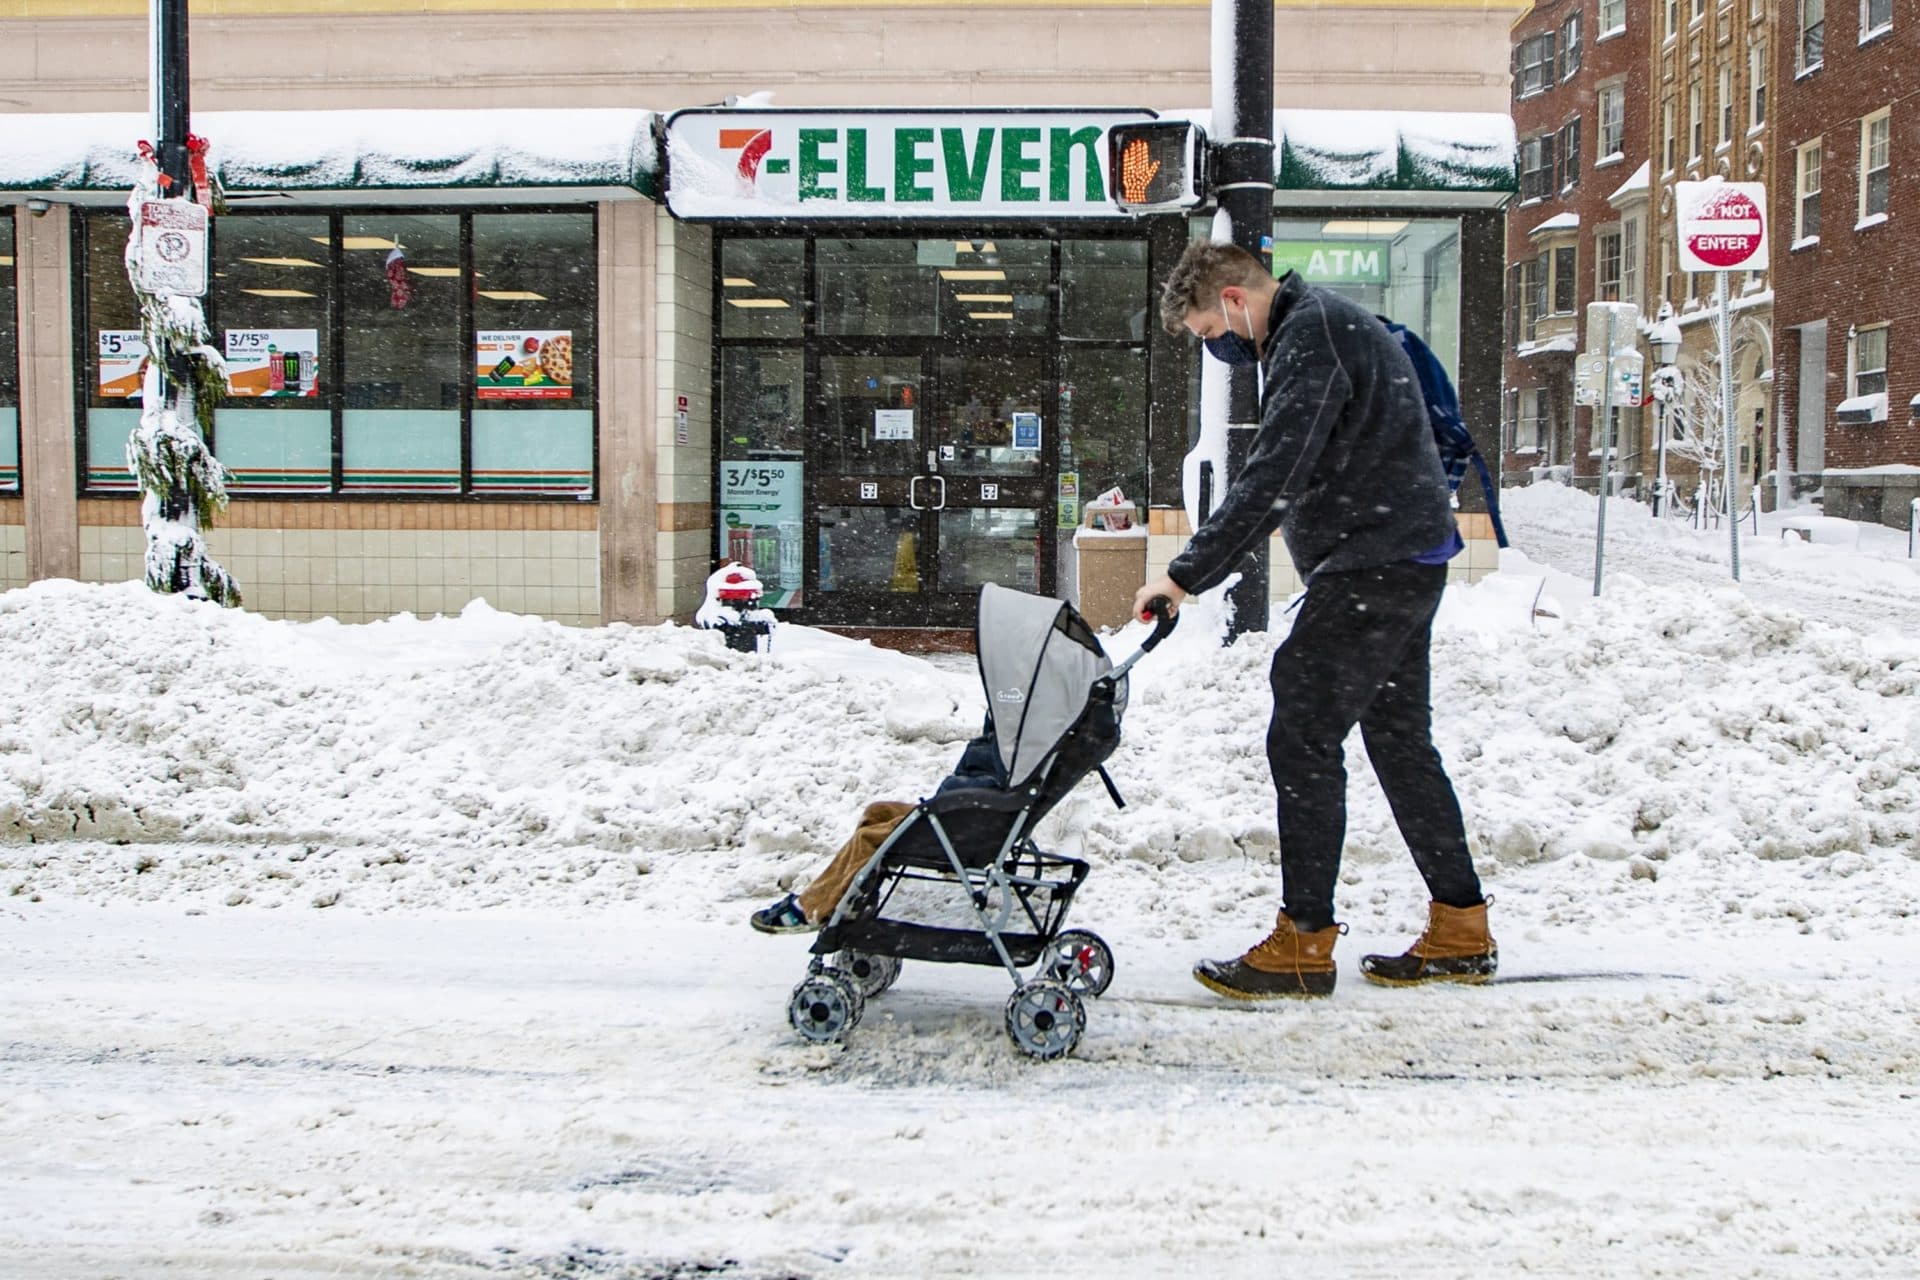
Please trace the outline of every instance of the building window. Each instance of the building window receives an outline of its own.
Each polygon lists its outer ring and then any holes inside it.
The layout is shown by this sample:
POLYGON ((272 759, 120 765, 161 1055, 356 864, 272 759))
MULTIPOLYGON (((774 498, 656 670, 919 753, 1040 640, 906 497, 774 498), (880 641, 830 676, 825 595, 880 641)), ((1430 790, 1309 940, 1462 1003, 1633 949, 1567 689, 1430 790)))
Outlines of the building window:
POLYGON ((1514 439, 1514 450, 1521 452, 1539 452, 1544 442, 1549 396, 1541 389, 1524 389, 1518 392, 1518 411, 1514 439))
POLYGON ((1563 24, 1560 31, 1562 51, 1561 56, 1560 79, 1569 79, 1580 70, 1582 57, 1579 14, 1575 13, 1563 24))
POLYGON ((1890 109, 1883 109, 1862 121, 1859 208, 1860 221, 1884 219, 1889 208, 1890 158, 1890 109))
POLYGON ((1554 249, 1552 257, 1553 278, 1551 294, 1553 315, 1573 315, 1577 308, 1577 249, 1571 246, 1554 249))
POLYGON ((1666 38, 1671 39, 1676 36, 1679 28, 1679 0, 1666 0, 1665 7, 1665 32, 1666 38))
POLYGON ((1620 301, 1622 296, 1622 231, 1617 228, 1598 232, 1595 238, 1595 250, 1597 262, 1596 297, 1602 301, 1620 301))
POLYGON ((1705 10, 1705 0, 1691 0, 1691 22, 1699 22, 1704 18, 1705 10))
POLYGON ((1799 0, 1799 42, 1796 56, 1798 72, 1805 73, 1819 68, 1823 62, 1824 38, 1824 0, 1799 0))
POLYGON ((1637 218, 1627 218, 1622 222, 1620 231, 1621 285, 1621 300, 1639 303, 1641 295, 1639 280, 1640 274, 1640 226, 1637 218))
POLYGON ((1600 128, 1598 147, 1601 160, 1621 157, 1624 150, 1624 85, 1617 83, 1601 87, 1598 92, 1598 109, 1600 128))
POLYGON ((1704 154, 1704 118, 1703 85, 1697 77, 1689 84, 1689 151, 1690 163, 1698 163, 1704 154))
POLYGON ((1663 105, 1663 130, 1662 167, 1664 173, 1671 173, 1675 170, 1676 154, 1676 110, 1674 101, 1668 98, 1663 105))
MULTIPOLYGON (((216 409, 209 443, 230 472, 235 493, 488 494, 582 498, 594 491, 598 277, 594 214, 585 210, 428 215, 397 210, 378 213, 235 214, 214 223, 207 319, 229 368, 230 393, 216 409)), ((127 233, 125 218, 101 214, 83 220, 85 359, 83 487, 103 492, 132 490, 124 444, 139 415, 142 348, 138 313, 121 261, 127 233)))
POLYGON ((1731 66, 1723 63, 1718 71, 1719 147, 1724 148, 1730 146, 1733 137, 1734 117, 1733 75, 1731 66))
POLYGON ((1581 132, 1581 120, 1577 117, 1565 124, 1560 133, 1558 147, 1560 174, 1559 188, 1563 193, 1577 186, 1580 174, 1581 132))
POLYGON ((12 212, 0 209, 0 492, 16 492, 20 486, 19 382, 17 324, 18 306, 15 228, 12 212))
POLYGON ((1854 337, 1852 397, 1860 397, 1885 394, 1887 390, 1888 327, 1884 326, 1857 330, 1854 337))
POLYGON ((1541 309, 1541 258, 1535 257, 1516 265, 1515 272, 1515 293, 1518 319, 1516 339, 1519 344, 1534 341, 1541 309))
POLYGON ((1765 40, 1757 40, 1749 47, 1749 131, 1759 130, 1763 125, 1766 117, 1766 100, 1768 65, 1767 56, 1767 44, 1765 40))
POLYGON ((1891 29, 1892 23, 1892 0, 1860 0, 1860 31, 1859 42, 1863 43, 1891 29))
POLYGON ((1526 98, 1544 91, 1554 82, 1554 34, 1549 32, 1522 42, 1519 53, 1519 84, 1517 97, 1526 98))
POLYGON ((1817 240, 1820 234, 1820 212, 1822 149, 1820 140, 1816 139, 1799 148, 1796 159, 1796 200, 1795 243, 1817 240))
POLYGON ((1599 38, 1603 38, 1623 32, 1626 28, 1627 16, 1626 0, 1600 0, 1598 16, 1599 38))
POLYGON ((1552 194, 1554 188, 1557 134, 1546 134, 1528 140, 1522 144, 1520 193, 1523 201, 1543 199, 1552 194))

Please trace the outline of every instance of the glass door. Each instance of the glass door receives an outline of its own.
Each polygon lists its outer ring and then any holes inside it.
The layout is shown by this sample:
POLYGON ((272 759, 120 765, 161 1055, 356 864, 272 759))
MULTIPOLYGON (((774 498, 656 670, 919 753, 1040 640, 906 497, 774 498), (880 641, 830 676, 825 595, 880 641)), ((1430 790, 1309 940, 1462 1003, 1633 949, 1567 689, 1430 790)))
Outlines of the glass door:
POLYGON ((931 418, 936 510, 935 611, 969 616, 980 585, 991 582, 1028 591, 1052 590, 1051 526, 1053 511, 1046 459, 1055 400, 1044 354, 967 353, 936 356, 935 395, 931 418))
POLYGON ((925 358, 919 354, 869 355, 819 355, 812 410, 811 497, 816 549, 815 596, 811 603, 835 619, 872 625, 926 625, 920 601, 933 565, 930 514, 938 498, 925 441, 925 358))

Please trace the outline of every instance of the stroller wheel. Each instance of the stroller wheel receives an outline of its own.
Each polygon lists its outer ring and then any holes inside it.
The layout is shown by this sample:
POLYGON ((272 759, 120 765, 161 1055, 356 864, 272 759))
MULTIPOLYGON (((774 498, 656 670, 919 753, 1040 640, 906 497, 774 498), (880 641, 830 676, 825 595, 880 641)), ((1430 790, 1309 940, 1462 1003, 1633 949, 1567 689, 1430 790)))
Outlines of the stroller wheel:
POLYGON ((1015 1046, 1029 1056, 1039 1060, 1051 1060, 1070 1054, 1080 1041, 1086 1023, 1085 1008, 1079 996, 1064 983, 1042 977, 1017 988, 1007 1003, 1005 1017, 1007 1031, 1015 1046))
POLYGON ((842 1040, 858 1022, 864 1010, 864 998, 856 981, 839 970, 829 967, 805 977, 794 989, 788 1009, 790 1023, 803 1038, 816 1043, 828 1043, 842 1040))
POLYGON ((844 949, 833 957, 832 966, 853 979, 864 998, 871 999, 885 992, 897 981, 903 964, 899 958, 844 949))
POLYGON ((1114 958, 1110 947, 1096 934, 1087 930, 1073 929, 1061 932, 1048 947, 1042 959, 1042 976, 1062 982, 1079 996, 1098 998, 1110 987, 1114 974, 1114 958))

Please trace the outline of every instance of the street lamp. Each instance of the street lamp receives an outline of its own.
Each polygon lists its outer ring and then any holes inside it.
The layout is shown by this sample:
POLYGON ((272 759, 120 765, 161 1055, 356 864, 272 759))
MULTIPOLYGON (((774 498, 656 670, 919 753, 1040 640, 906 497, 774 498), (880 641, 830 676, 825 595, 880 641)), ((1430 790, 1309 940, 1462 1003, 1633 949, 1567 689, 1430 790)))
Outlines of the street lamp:
POLYGON ((1657 403, 1657 480, 1652 514, 1658 519, 1663 513, 1668 489, 1666 462, 1669 404, 1679 397, 1683 380, 1673 364, 1682 343, 1682 335, 1669 303, 1663 301, 1653 323, 1648 330, 1648 339, 1658 367, 1651 378, 1652 390, 1657 403))

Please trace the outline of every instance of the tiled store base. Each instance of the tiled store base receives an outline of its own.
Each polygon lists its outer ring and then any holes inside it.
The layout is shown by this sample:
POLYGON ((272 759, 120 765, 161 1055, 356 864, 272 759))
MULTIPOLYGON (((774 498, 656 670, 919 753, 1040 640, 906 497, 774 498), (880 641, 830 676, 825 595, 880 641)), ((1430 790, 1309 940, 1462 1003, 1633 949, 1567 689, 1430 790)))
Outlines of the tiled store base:
MULTIPOLYGON (((220 528, 209 537, 213 555, 238 579, 247 608, 268 616, 304 620, 330 616, 342 622, 366 622, 404 612, 425 616, 456 613, 476 597, 503 611, 531 614, 574 625, 600 624, 597 534, 591 531, 473 530, 300 530, 220 528)), ((120 581, 140 577, 145 550, 144 533, 136 527, 81 527, 81 575, 89 581, 120 581)))
POLYGON ((27 584, 25 527, 21 525, 0 525, 0 590, 8 590, 24 586, 27 584))

